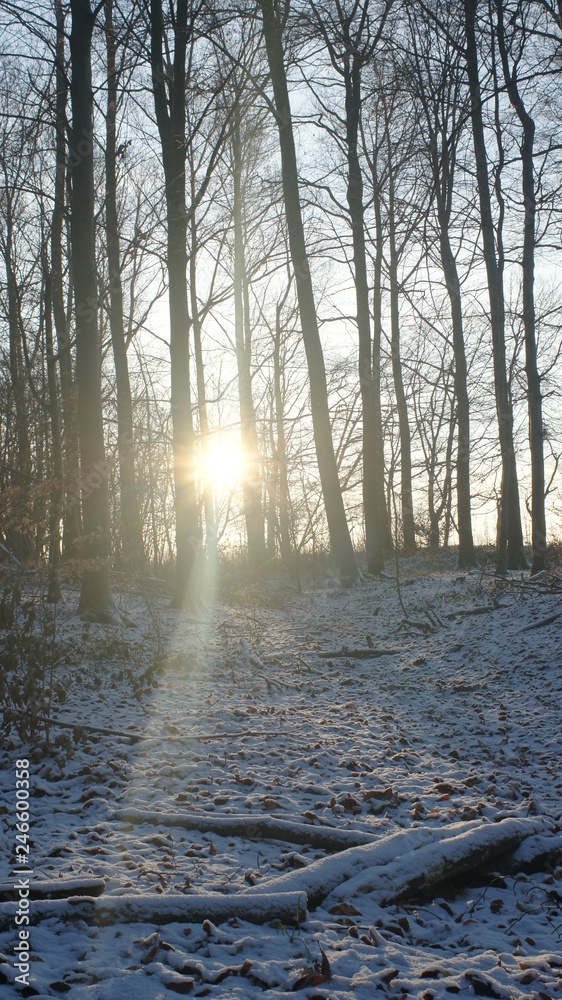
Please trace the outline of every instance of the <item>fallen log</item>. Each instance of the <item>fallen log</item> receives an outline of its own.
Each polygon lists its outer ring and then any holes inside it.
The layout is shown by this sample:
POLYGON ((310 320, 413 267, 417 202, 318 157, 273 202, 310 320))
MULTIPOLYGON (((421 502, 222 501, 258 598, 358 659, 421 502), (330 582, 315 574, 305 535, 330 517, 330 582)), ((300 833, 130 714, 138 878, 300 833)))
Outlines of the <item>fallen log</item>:
POLYGON ((396 655, 402 651, 402 648, 350 648, 343 646, 339 651, 318 652, 318 657, 324 659, 348 657, 358 659, 367 659, 376 658, 389 655, 396 655))
MULTIPOLYGON (((237 892, 231 895, 216 893, 187 894, 175 893, 161 895, 153 894, 133 894, 109 896, 97 899, 90 897, 76 897, 72 899, 36 901, 29 909, 29 918, 31 926, 52 917, 65 922, 82 920, 90 925, 103 926, 118 923, 146 923, 155 926, 173 922, 188 923, 201 923, 206 920, 218 924, 234 917, 261 925, 275 919, 286 925, 301 925, 307 918, 307 897, 301 892, 273 893, 254 898, 237 892)), ((14 927, 15 908, 13 903, 0 903, 0 932, 14 927)))
MULTIPOLYGON (((81 896, 98 897, 104 892, 106 883, 103 878, 87 877, 78 877, 74 878, 42 879, 29 878, 29 900, 52 899, 64 899, 74 896, 81 896)), ((25 876, 14 876, 14 881, 0 883, 0 902, 8 902, 18 899, 22 880, 25 881, 25 876)))
POLYGON ((391 835, 373 844, 351 848, 335 856, 317 860, 307 867, 268 879, 244 892, 254 895, 268 891, 301 891, 307 894, 309 907, 317 907, 330 893, 334 902, 347 901, 355 894, 366 892, 373 893, 377 902, 383 905, 404 900, 499 855, 515 849, 526 837, 543 830, 545 825, 542 818, 505 819, 497 823, 481 821, 452 824, 442 828, 417 827, 391 835))
POLYGON ((547 870, 551 871, 558 867, 562 866, 562 831, 559 830, 550 835, 543 835, 539 834, 525 839, 513 853, 508 863, 507 870, 509 874, 515 874, 521 872, 528 874, 547 870))
MULTIPOLYGON (((117 730, 112 728, 97 726, 78 721, 63 720, 59 718, 50 718, 40 715, 31 715, 34 720, 48 726, 82 730, 98 734, 130 739, 133 743, 140 742, 146 743, 162 741, 171 742, 194 741, 214 741, 224 739, 237 739, 247 737, 255 738, 262 736, 270 737, 272 733, 266 731, 252 730, 233 732, 227 731, 223 732, 187 734, 161 734, 157 736, 147 736, 143 733, 137 731, 117 730)), ((292 735, 295 730, 275 730, 275 735, 292 735)))
POLYGON ((534 622, 526 626, 521 629, 521 633, 523 633, 538 629, 552 623, 562 616, 562 612, 558 612, 536 622, 534 622))
POLYGON ((317 826, 269 816, 264 816, 232 814, 219 816, 202 812, 184 813, 150 812, 132 808, 112 812, 111 818, 134 824, 147 823, 164 827, 179 827, 186 829, 217 833, 226 836, 241 836, 245 838, 259 840, 276 840, 297 844, 304 844, 334 852, 340 852, 351 847, 374 844, 374 839, 371 834, 347 829, 342 829, 326 826, 317 826))
POLYGON ((470 616, 482 614, 501 609, 506 607, 506 605, 496 600, 495 599, 492 605, 482 606, 470 609, 461 609, 447 613, 443 616, 448 619, 452 619, 456 617, 470 616))

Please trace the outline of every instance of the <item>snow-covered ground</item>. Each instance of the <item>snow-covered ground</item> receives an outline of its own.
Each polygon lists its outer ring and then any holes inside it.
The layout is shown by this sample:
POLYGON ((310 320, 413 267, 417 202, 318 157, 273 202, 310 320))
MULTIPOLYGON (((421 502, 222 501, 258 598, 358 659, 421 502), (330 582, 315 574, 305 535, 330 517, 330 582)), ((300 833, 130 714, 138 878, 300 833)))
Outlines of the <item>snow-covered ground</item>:
MULTIPOLYGON (((85 624, 74 613, 75 597, 69 594, 56 626, 65 657, 55 670, 68 698, 53 705, 53 717, 142 736, 136 743, 123 736, 53 728, 60 745, 48 754, 28 750, 12 733, 2 743, 2 882, 14 881, 16 760, 30 758, 30 863, 34 880, 100 877, 106 882, 101 900, 121 901, 130 921, 137 899, 152 920, 95 925, 81 917, 64 921, 53 915, 31 927, 30 996, 70 996, 72 1000, 161 1000, 184 994, 222 998, 286 997, 295 989, 307 998, 445 998, 453 995, 542 1000, 562 996, 562 853, 530 872, 523 845, 515 863, 506 856, 424 895, 411 889, 406 901, 382 905, 410 877, 436 862, 447 839, 495 835, 502 820, 522 820, 552 847, 560 837, 562 806, 562 617, 562 574, 512 574, 503 582, 482 571, 458 572, 451 556, 419 557, 401 562, 401 594, 410 624, 406 626, 389 563, 388 577, 345 591, 328 579, 299 593, 286 580, 266 580, 217 603, 201 620, 169 610, 164 596, 121 594, 122 606, 137 628, 85 624), (377 867, 356 865, 344 879, 349 857, 313 839, 322 828, 348 832, 348 842, 372 841, 390 856, 377 867), (318 868, 324 889, 305 917, 295 905, 293 920, 275 916, 275 891, 306 889, 318 868), (209 916, 159 923, 167 898, 209 906, 209 916), (235 903, 244 892, 254 919, 212 919, 217 893, 235 903), (263 901, 271 908, 265 923, 256 923, 263 901), (339 865, 343 874, 331 890, 329 882, 339 865), (269 831, 263 819, 286 821, 269 831)), ((14 985, 15 901, 1 905, 0 995, 7 998, 23 995, 14 985)))

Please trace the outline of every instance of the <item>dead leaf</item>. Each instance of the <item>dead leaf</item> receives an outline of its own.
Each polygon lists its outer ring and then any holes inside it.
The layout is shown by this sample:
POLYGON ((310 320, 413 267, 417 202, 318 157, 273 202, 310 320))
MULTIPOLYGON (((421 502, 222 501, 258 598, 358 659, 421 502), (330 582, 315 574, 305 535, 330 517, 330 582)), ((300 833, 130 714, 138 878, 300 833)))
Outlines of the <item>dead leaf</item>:
POLYGON ((310 969, 292 985, 292 991, 297 991, 312 986, 320 985, 326 981, 326 976, 321 973, 316 972, 314 969, 310 969))
POLYGON ((331 967, 327 956, 320 946, 321 957, 322 955, 321 964, 321 973, 326 979, 330 979, 332 975, 331 967))
POLYGON ((350 903, 342 902, 344 903, 337 904, 331 907, 329 911, 331 914, 338 915, 352 916, 357 915, 361 915, 360 911, 356 909, 354 905, 350 903))

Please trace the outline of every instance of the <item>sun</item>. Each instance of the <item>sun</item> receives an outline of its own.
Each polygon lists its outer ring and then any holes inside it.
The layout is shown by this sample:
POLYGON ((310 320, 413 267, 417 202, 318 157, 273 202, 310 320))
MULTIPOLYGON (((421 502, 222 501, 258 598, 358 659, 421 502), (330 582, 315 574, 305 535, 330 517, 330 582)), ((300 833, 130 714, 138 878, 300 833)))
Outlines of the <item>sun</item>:
POLYGON ((235 489, 242 479, 244 464, 244 454, 240 444, 233 438, 224 438, 213 442, 209 442, 202 452, 200 463, 200 467, 203 478, 217 489, 235 489))

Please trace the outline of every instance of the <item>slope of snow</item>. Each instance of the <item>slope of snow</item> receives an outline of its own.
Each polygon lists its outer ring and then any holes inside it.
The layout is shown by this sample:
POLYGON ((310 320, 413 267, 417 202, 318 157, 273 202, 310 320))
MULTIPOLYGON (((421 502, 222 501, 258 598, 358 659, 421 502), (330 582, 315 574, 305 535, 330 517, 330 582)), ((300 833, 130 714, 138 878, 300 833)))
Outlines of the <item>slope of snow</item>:
MULTIPOLYGON (((2 738, 1 883, 13 881, 15 761, 30 756, 31 879, 104 878, 104 908, 132 907, 126 920, 105 926, 51 916, 31 927, 30 996, 71 996, 72 1000, 158 1000, 184 994, 222 998, 285 997, 297 986, 302 997, 333 998, 487 996, 538 1000, 562 996, 561 773, 562 618, 539 624, 561 611, 562 578, 516 574, 501 582, 481 572, 456 572, 451 556, 436 560, 418 557, 402 563, 402 594, 410 624, 405 626, 393 579, 370 581, 348 592, 329 580, 300 594, 278 581, 265 581, 215 605, 201 620, 169 610, 163 597, 122 594, 123 607, 137 628, 85 624, 74 613, 74 594, 58 614, 58 643, 68 653, 55 671, 68 696, 52 710, 56 719, 137 735, 140 739, 52 727, 49 753, 23 747, 13 733, 2 738), (360 872, 334 887, 306 919, 253 921, 211 916, 215 895, 270 899, 278 878, 292 870, 291 887, 298 892, 300 872, 335 850, 327 840, 307 843, 306 829, 341 831, 341 848, 368 842, 395 844, 385 864, 393 886, 406 872, 396 845, 408 842, 418 867, 426 848, 463 831, 487 830, 510 818, 528 821, 533 841, 523 842, 510 869, 505 858, 458 884, 439 887, 435 896, 383 907, 380 894, 360 872), (181 894, 198 906, 211 893, 208 919, 157 921, 166 900, 181 913, 181 894), (531 874, 526 863, 543 845, 559 850, 531 874), (130 922, 138 895, 138 914, 155 915, 144 923, 130 922), (366 659, 368 649, 395 651, 366 659), (159 642, 166 656, 154 662, 159 642)), ((14 985, 15 923, 0 932, 2 998, 22 995, 14 985)))

